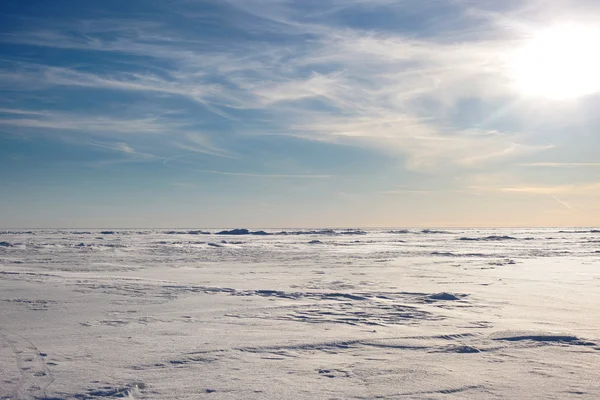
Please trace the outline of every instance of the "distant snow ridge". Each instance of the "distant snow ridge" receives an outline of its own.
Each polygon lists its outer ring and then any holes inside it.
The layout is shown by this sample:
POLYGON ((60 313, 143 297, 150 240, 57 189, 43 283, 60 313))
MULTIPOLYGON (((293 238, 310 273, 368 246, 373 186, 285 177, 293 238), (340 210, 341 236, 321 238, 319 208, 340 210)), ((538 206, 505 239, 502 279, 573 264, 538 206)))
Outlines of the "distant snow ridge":
POLYGON ((260 235, 262 236, 266 235, 270 235, 271 234, 261 230, 262 231, 250 231, 247 229, 234 229, 232 230, 225 230, 215 233, 218 235, 260 235))
POLYGON ((273 234, 276 235, 328 235, 332 236, 339 235, 364 235, 368 234, 366 231, 358 229, 332 230, 334 229, 322 229, 320 230, 303 230, 285 231, 281 231, 273 234))
POLYGON ((409 230, 405 229, 400 229, 402 230, 392 230, 385 233, 396 234, 406 234, 413 233, 409 230))
POLYGON ((452 232, 440 230, 425 229, 420 232, 423 234, 451 234, 452 232))
POLYGON ((304 230, 286 231, 282 231, 271 233, 267 232, 263 230, 253 231, 246 229, 234 229, 230 230, 225 230, 214 233, 217 235, 254 235, 258 236, 279 235, 366 235, 367 232, 359 229, 355 229, 335 230, 331 229, 315 230, 304 230))
POLYGON ((283 235, 335 235, 336 233, 334 230, 330 229, 324 229, 320 230, 311 230, 283 231, 279 232, 278 234, 283 235))
POLYGON ((350 230, 346 230, 337 232, 337 234, 342 235, 363 235, 367 234, 367 232, 360 230, 354 230, 348 229, 350 230))
POLYGON ((179 231, 172 230, 163 232, 164 234, 175 235, 180 234, 199 235, 210 235, 210 232, 199 230, 179 231))
POLYGON ((567 230, 569 231, 562 230, 558 232, 560 233, 593 233, 595 234, 600 233, 600 229, 593 229, 589 230, 567 230))
POLYGON ((465 237, 462 237, 457 240, 468 241, 495 241, 514 240, 519 240, 515 237, 505 235, 503 236, 494 235, 478 238, 465 237))

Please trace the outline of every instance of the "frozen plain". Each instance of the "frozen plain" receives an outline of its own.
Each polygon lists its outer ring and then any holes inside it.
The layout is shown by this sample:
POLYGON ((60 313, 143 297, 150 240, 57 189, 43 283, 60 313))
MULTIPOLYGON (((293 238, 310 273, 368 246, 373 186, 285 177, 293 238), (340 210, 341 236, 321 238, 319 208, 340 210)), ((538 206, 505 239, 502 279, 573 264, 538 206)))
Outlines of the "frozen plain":
POLYGON ((186 230, 45 230, 0 232, 0 399, 102 399, 106 398, 179 399, 600 399, 600 231, 592 229, 552 229, 364 230, 311 231, 307 230, 266 230, 271 234, 223 235, 186 230))

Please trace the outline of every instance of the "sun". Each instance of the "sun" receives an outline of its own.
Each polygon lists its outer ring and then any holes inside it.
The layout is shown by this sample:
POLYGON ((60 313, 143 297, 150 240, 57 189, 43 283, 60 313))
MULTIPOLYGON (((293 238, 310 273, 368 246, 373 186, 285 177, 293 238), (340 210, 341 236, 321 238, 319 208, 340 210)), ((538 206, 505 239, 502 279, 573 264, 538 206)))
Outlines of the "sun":
POLYGON ((516 50, 510 64, 510 68, 517 91, 525 95, 557 100, 575 99, 600 91, 600 29, 589 26, 573 24, 562 24, 538 32, 532 37, 520 48, 516 50))

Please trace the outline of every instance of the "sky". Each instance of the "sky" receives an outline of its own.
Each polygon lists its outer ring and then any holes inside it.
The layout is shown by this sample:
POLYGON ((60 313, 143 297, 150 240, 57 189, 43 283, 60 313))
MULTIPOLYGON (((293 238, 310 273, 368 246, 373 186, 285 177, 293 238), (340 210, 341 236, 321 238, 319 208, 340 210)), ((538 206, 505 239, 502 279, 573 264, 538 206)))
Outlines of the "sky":
POLYGON ((463 0, 64 0, 2 0, 0 16, 0 228, 307 227, 413 227, 600 226, 600 56, 595 55, 600 44, 600 5, 597 1, 463 0))

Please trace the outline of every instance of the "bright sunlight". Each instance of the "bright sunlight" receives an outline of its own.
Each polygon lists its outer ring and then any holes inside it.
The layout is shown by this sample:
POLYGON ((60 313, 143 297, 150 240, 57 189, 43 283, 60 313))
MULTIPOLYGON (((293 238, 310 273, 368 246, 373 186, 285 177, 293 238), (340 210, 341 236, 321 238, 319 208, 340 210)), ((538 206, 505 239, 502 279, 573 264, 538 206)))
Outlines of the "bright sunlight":
POLYGON ((600 91, 600 54, 597 50, 600 46, 600 29, 582 25, 570 24, 564 24, 540 31, 536 34, 521 48, 516 53, 511 65, 517 90, 523 94, 557 100, 563 100, 574 99, 600 91))

